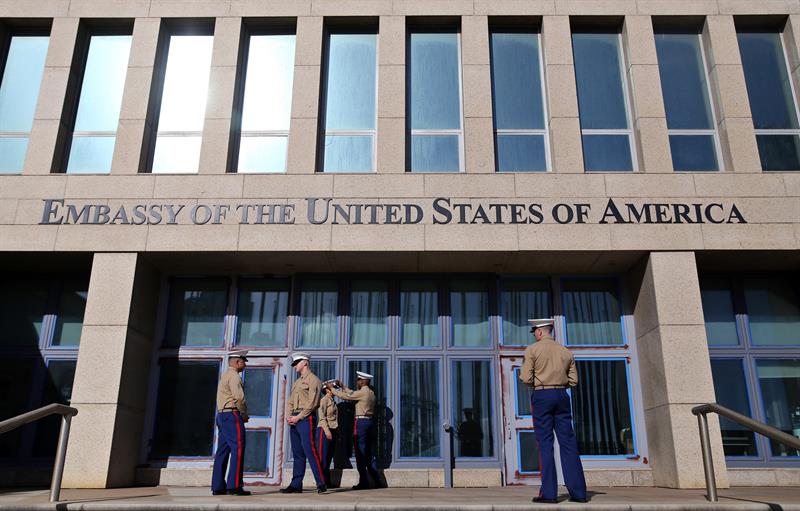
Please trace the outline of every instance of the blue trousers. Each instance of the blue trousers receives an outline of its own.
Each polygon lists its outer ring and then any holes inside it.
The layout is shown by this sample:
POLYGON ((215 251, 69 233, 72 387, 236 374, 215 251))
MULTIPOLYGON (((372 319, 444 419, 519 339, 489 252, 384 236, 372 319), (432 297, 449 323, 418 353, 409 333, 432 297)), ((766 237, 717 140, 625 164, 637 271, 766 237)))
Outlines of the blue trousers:
POLYGON ((293 476, 290 485, 297 489, 302 489, 306 466, 306 461, 308 460, 318 488, 325 486, 325 481, 322 475, 322 469, 315 443, 314 435, 315 431, 314 419, 313 414, 300 421, 295 425, 290 427, 290 436, 293 458, 293 476))
POLYGON ((380 475, 377 469, 377 464, 374 452, 374 447, 376 436, 374 423, 372 419, 362 418, 356 418, 354 426, 354 446, 357 468, 359 475, 359 486, 370 487, 377 487, 381 482, 380 475))
POLYGON ((327 486, 331 486, 330 467, 334 454, 338 430, 336 429, 331 429, 332 437, 330 441, 326 436, 323 428, 318 427, 318 443, 317 441, 318 454, 322 467, 322 474, 327 486))
POLYGON ((534 390, 531 399, 531 406, 536 439, 539 448, 542 479, 539 497, 550 499, 557 499, 557 476, 554 455, 554 430, 559 442, 564 482, 572 498, 586 498, 586 483, 577 447, 577 443, 572 424, 570 399, 565 389, 534 390))
POLYGON ((218 433, 217 451, 215 455, 212 476, 212 491, 217 492, 236 489, 243 487, 243 458, 245 447, 245 430, 244 423, 239 413, 234 411, 217 413, 216 422, 218 433), (227 483, 225 475, 230 457, 230 469, 227 475, 227 483))

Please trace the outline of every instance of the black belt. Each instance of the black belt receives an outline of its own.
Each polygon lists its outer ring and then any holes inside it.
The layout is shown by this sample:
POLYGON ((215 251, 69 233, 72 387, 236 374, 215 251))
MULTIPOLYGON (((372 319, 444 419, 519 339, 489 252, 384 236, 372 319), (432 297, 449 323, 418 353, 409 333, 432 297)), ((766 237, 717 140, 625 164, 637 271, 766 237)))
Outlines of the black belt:
POLYGON ((569 387, 565 385, 544 385, 540 386, 534 387, 534 390, 542 390, 561 389, 566 389, 569 387))

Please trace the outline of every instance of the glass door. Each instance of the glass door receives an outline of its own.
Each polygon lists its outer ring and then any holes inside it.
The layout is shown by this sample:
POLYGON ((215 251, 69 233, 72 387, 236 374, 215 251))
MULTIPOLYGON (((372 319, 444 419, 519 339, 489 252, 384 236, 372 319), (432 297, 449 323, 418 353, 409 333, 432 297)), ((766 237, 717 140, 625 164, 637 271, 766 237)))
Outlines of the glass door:
POLYGON ((251 356, 243 375, 244 389, 248 404, 249 420, 245 425, 246 444, 244 458, 245 484, 262 483, 279 483, 279 474, 276 464, 275 444, 281 444, 275 440, 280 438, 280 432, 276 430, 276 417, 280 415, 277 411, 277 377, 280 371, 280 363, 271 357, 262 359, 251 356))

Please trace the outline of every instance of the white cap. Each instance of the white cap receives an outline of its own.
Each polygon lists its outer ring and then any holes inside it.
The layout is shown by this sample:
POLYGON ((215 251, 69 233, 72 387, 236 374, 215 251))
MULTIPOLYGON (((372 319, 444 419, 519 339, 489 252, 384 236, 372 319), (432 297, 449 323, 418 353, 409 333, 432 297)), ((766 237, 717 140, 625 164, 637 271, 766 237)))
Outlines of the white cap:
POLYGON ((237 351, 229 352, 228 359, 239 358, 243 359, 244 361, 248 360, 246 356, 248 352, 248 350, 239 350, 237 351))
POLYGON ((292 366, 296 365, 299 361, 304 360, 310 360, 310 357, 307 353, 303 352, 296 352, 291 355, 292 357, 292 366))
POLYGON ((539 319, 528 319, 528 321, 534 329, 547 326, 553 326, 555 321, 551 318, 541 318, 539 319))
POLYGON ((373 375, 360 371, 356 371, 356 374, 358 379, 362 379, 371 380, 373 377, 373 375))

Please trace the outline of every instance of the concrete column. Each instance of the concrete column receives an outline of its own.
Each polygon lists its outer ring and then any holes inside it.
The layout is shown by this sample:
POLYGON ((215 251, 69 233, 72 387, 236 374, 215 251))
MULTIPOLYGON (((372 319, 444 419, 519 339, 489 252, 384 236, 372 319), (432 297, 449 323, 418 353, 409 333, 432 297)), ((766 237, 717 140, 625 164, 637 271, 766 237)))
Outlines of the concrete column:
POLYGON ((297 21, 296 44, 296 51, 292 95, 292 106, 289 137, 288 142, 287 173, 302 174, 314 173, 316 166, 318 131, 318 113, 319 107, 322 53, 323 17, 299 17, 297 21))
POLYGON ((465 170, 469 173, 486 173, 495 171, 494 144, 494 132, 492 114, 492 101, 488 21, 488 16, 463 16, 462 20, 461 35, 463 107, 465 159, 465 170))
POLYGON ((711 83, 716 109, 726 171, 745 172, 760 172, 761 168, 744 75, 733 16, 729 15, 707 16, 703 35, 710 72, 711 83))
POLYGON ((229 145, 239 50, 242 22, 240 17, 216 18, 207 103, 199 166, 199 174, 221 174, 226 172, 228 163, 229 145))
POLYGON ((543 16, 542 37, 545 71, 545 88, 548 116, 548 125, 551 144, 552 171, 562 173, 584 173, 584 166, 580 125, 569 16, 543 16))
POLYGON ((405 124, 406 106, 405 102, 406 62, 405 48, 406 44, 405 16, 381 16, 379 20, 378 51, 378 84, 377 169, 377 173, 401 173, 405 171, 405 154, 406 135, 405 124))
POLYGON ((111 173, 121 175, 138 173, 142 164, 142 147, 145 133, 150 131, 148 115, 149 102, 161 21, 156 18, 136 18, 134 25, 130 54, 123 95, 111 169, 111 173))
POLYGON ((626 16, 622 34, 626 57, 626 75, 630 85, 633 123, 637 152, 639 171, 664 173, 673 171, 666 116, 662 93, 652 21, 649 16, 626 16))
MULTIPOLYGON (((716 401, 708 352, 696 264, 694 252, 653 252, 641 266, 631 272, 630 283, 633 299, 637 348, 649 452, 655 486, 679 488, 700 488, 705 486, 697 419, 690 411, 694 405, 716 401)), ((708 416, 717 484, 721 487, 728 487, 727 473, 717 416, 708 416)))
POLYGON ((80 22, 79 18, 55 18, 52 25, 43 75, 23 169, 24 175, 38 175, 51 173, 55 152, 63 149, 58 146, 58 137, 77 36, 80 22))
POLYGON ((95 253, 93 262, 71 404, 80 411, 73 420, 64 473, 64 486, 70 488, 103 488, 133 485, 139 455, 147 394, 159 280, 157 272, 135 253, 95 253))

